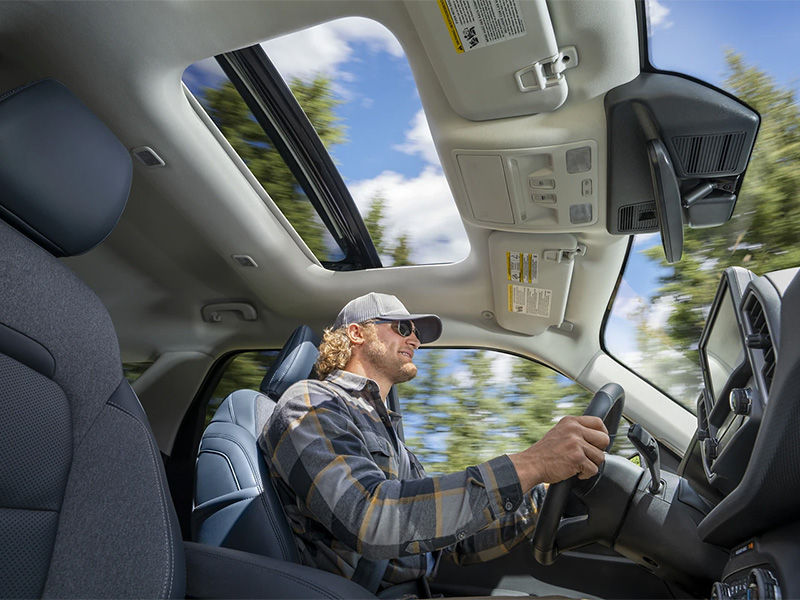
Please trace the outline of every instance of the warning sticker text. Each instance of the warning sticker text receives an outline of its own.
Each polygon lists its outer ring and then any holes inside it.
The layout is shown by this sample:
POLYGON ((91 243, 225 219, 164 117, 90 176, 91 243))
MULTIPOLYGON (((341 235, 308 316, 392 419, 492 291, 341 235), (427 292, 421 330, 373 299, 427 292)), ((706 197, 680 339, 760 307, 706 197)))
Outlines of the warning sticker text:
POLYGON ((547 318, 549 318, 551 310, 552 294, 552 290, 510 284, 508 285, 509 303, 509 309, 511 312, 547 318))
POLYGON ((520 11, 519 0, 438 0, 440 9, 456 51, 462 53, 526 35, 526 28, 520 11))

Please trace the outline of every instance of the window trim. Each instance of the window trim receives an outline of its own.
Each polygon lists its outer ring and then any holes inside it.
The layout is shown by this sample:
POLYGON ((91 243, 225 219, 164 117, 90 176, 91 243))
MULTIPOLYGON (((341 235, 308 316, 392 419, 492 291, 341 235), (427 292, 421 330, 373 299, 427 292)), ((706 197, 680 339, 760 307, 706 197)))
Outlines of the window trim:
POLYGON ((218 55, 216 59, 290 169, 328 230, 345 255, 341 261, 320 261, 325 268, 338 271, 356 270, 382 267, 382 263, 362 218, 341 176, 315 130, 289 88, 260 45, 256 45, 218 55))

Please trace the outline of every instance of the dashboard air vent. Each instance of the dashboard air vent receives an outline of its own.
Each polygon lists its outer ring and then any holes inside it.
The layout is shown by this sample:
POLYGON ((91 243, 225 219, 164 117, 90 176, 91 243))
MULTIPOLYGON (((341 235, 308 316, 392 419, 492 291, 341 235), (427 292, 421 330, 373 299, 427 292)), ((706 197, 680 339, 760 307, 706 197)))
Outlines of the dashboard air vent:
POLYGON ((763 365, 761 370, 768 393, 771 386, 774 374, 776 362, 775 348, 771 338, 763 307, 757 297, 751 293, 745 299, 743 303, 744 309, 744 314, 749 325, 750 332, 747 336, 749 346, 763 350, 763 365))
POLYGON ((739 163, 745 140, 745 132, 738 132, 714 135, 683 136, 673 138, 673 143, 678 156, 678 161, 686 176, 709 175, 734 175, 739 163))

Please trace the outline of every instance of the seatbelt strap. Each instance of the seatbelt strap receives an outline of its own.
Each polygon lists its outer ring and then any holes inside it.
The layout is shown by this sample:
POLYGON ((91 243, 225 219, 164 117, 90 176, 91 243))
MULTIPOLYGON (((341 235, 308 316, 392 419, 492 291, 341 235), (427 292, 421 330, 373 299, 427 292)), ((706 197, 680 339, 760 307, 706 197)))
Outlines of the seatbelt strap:
POLYGON ((363 587, 373 594, 377 591, 385 573, 389 560, 385 559, 373 561, 361 556, 351 579, 351 580, 363 587))

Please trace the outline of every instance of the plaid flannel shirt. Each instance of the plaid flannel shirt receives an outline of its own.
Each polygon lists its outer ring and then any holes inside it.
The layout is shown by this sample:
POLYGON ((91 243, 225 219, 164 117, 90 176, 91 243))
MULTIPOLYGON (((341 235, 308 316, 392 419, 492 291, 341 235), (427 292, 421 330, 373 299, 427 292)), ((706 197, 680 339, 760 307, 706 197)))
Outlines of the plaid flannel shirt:
POLYGON ((294 384, 283 395, 258 440, 289 519, 303 563, 351 578, 361 556, 373 560, 390 559, 381 586, 406 582, 427 574, 429 552, 445 549, 458 564, 489 560, 505 553, 533 531, 543 492, 541 485, 524 495, 514 468, 508 456, 501 456, 461 472, 427 478, 422 466, 395 433, 400 416, 385 407, 376 382, 346 371, 334 371, 325 381, 307 380, 294 384))

